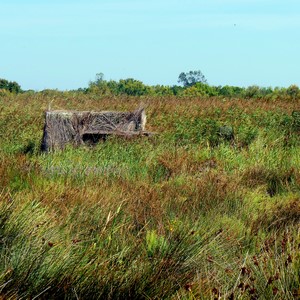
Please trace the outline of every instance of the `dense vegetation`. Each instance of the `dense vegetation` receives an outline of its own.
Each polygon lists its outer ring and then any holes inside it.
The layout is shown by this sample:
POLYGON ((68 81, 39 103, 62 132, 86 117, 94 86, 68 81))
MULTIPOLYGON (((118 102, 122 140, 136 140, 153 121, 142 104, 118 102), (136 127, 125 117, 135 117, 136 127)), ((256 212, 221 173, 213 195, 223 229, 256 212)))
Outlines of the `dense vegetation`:
POLYGON ((112 96, 126 95, 129 96, 167 96, 188 97, 213 97, 217 96, 226 97, 236 97, 250 99, 256 99, 261 98, 274 100, 281 97, 295 99, 300 96, 300 88, 296 85, 291 85, 287 88, 273 88, 269 87, 267 88, 254 85, 246 88, 233 86, 213 86, 208 84, 204 75, 199 71, 191 71, 186 73, 182 72, 178 78, 178 82, 182 85, 166 86, 161 85, 151 86, 145 85, 141 81, 130 78, 117 81, 111 80, 108 81, 104 79, 104 74, 102 73, 97 74, 95 81, 90 82, 88 88, 80 90, 86 93, 95 93, 103 95, 112 96))
POLYGON ((300 297, 300 140, 299 91, 291 93, 292 88, 279 93, 273 90, 270 97, 234 97, 230 94, 216 97, 199 96, 198 92, 187 93, 188 89, 213 88, 201 82, 189 87, 178 87, 181 96, 157 91, 174 88, 157 87, 153 97, 152 92, 132 93, 140 97, 129 97, 131 84, 143 90, 144 85, 133 80, 121 81, 116 84, 118 92, 114 93, 115 82, 102 80, 90 84, 88 90, 63 92, 53 91, 14 93, 1 91, 0 99, 0 298, 7 299, 254 299, 296 299, 300 297), (147 129, 158 133, 155 137, 131 139, 110 138, 94 147, 69 148, 49 154, 39 152, 43 126, 43 113, 51 102, 52 109, 105 110, 132 110, 142 103, 146 108, 148 120, 147 129))
POLYGON ((6 90, 13 93, 18 93, 22 92, 21 86, 16 82, 14 81, 9 81, 5 79, 0 79, 0 91, 2 90, 6 90))
MULTIPOLYGON (((246 87, 228 86, 230 85, 220 86, 213 86, 208 84, 206 79, 201 71, 180 72, 178 79, 179 85, 168 86, 162 85, 149 86, 138 80, 132 78, 122 79, 118 81, 112 80, 105 80, 103 72, 96 74, 95 80, 90 82, 87 88, 80 88, 72 92, 77 92, 91 95, 114 96, 166 96, 189 97, 226 97, 233 98, 256 99, 264 99, 275 100, 279 98, 287 98, 294 100, 300 97, 300 90, 298 86, 294 84, 290 85, 288 88, 276 87, 260 87, 256 85, 246 87)), ((34 93, 34 91, 23 91, 18 83, 9 81, 4 79, 0 79, 0 93, 7 91, 15 93, 22 93, 27 92, 34 93)), ((55 92, 52 90, 43 90, 44 93, 55 92)))

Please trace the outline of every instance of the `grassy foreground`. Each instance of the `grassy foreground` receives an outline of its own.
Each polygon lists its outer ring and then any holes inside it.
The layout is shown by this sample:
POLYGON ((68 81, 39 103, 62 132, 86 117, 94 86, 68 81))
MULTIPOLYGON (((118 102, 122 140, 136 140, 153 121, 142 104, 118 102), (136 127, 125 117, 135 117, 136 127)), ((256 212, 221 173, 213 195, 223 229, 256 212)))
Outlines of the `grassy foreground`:
POLYGON ((188 98, 134 98, 118 97, 107 98, 68 92, 55 92, 15 95, 3 94, 0 99, 0 299, 300 299, 300 116, 292 112, 300 109, 300 99, 255 100, 188 98), (146 107, 148 130, 160 133, 152 138, 129 139, 111 138, 95 147, 69 148, 62 152, 42 155, 39 150, 42 135, 44 112, 50 102, 53 109, 102 110, 133 110, 142 102, 146 107), (234 130, 234 140, 221 131, 220 127, 234 130))

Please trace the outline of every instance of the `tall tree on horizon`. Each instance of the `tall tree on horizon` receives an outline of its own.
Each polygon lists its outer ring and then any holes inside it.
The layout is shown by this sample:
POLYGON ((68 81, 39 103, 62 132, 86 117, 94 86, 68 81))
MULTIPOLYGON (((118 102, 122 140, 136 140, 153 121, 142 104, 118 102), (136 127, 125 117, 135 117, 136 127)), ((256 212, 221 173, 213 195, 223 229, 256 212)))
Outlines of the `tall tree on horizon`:
POLYGON ((207 81, 205 77, 201 71, 199 70, 195 71, 190 71, 185 73, 185 72, 180 73, 179 77, 178 78, 178 83, 183 84, 184 87, 189 87, 199 82, 202 83, 207 84, 207 81))

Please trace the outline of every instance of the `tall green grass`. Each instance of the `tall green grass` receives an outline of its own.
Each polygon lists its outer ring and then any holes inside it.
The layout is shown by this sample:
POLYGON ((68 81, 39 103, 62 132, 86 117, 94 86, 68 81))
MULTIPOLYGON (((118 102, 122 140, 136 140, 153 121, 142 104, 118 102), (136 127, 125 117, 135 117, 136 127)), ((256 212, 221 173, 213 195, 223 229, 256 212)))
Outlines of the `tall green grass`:
POLYGON ((273 101, 258 100, 182 98, 110 98, 58 92, 54 94, 1 95, 0 158, 0 296, 4 299, 296 299, 300 297, 299 283, 300 157, 299 128, 291 113, 299 108, 299 100, 280 99, 273 101), (81 109, 109 109, 132 110, 142 101, 147 107, 148 129, 159 133, 152 138, 125 140, 113 137, 93 147, 86 146, 74 148, 70 145, 63 151, 46 154, 40 152, 43 123, 43 111, 51 101, 52 108, 81 109), (233 131, 233 136, 226 136, 220 128, 233 131))

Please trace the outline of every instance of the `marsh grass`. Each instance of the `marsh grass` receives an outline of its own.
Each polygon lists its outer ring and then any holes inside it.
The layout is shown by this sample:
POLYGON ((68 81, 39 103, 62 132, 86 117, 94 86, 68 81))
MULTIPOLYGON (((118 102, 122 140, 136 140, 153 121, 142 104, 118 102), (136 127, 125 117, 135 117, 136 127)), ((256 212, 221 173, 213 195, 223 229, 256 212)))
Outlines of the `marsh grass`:
POLYGON ((299 234, 300 150, 298 124, 291 113, 299 108, 299 99, 260 100, 181 98, 172 97, 158 98, 102 97, 69 92, 51 92, 0 96, 0 198, 0 298, 9 299, 236 299, 299 299, 299 234), (159 133, 156 137, 131 140, 112 138, 95 146, 71 147, 46 155, 40 152, 43 123, 43 112, 51 101, 52 109, 105 110, 132 110, 142 101, 147 107, 148 129, 159 133), (219 127, 234 130, 229 140, 220 132, 219 127))

